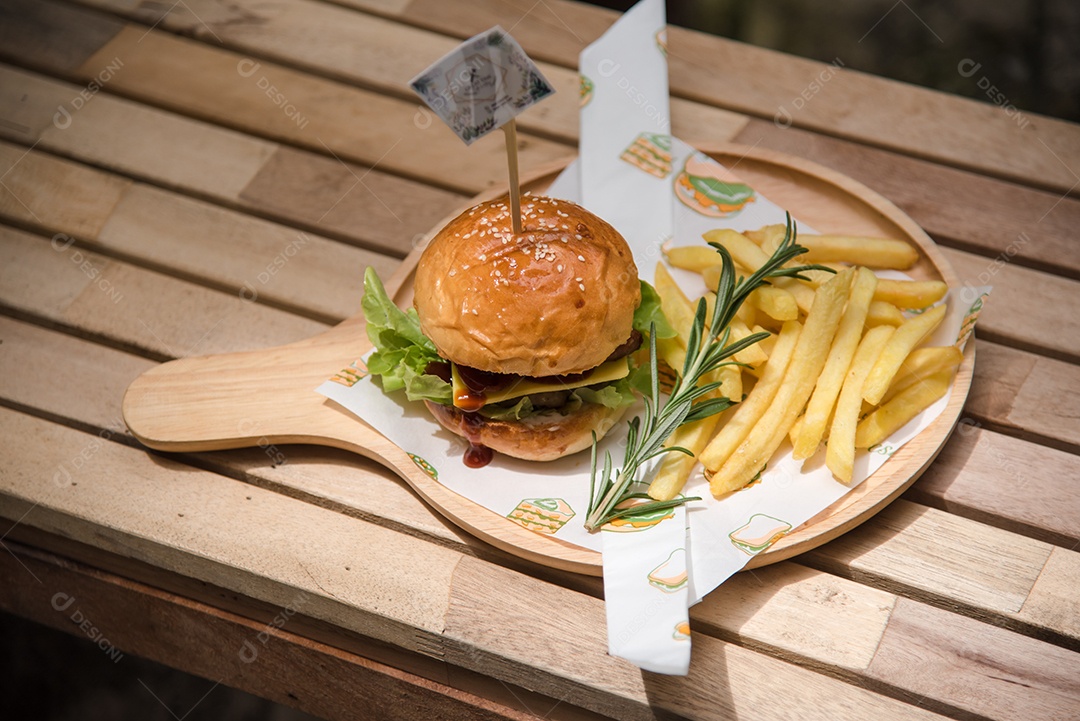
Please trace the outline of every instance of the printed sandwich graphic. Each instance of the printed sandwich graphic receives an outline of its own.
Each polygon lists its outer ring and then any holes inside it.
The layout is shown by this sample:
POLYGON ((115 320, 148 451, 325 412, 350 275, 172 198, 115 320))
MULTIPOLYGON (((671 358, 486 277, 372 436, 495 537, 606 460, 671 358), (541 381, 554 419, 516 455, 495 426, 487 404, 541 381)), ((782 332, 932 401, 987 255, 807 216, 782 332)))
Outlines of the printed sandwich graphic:
POLYGON ((620 159, 658 178, 665 178, 671 174, 672 170, 671 140, 669 135, 643 132, 638 135, 634 140, 620 155, 620 159))
POLYGON ((351 387, 368 375, 368 370, 362 359, 357 359, 350 364, 350 366, 336 373, 330 380, 338 383, 347 387, 351 387))
POLYGON ((759 554, 789 532, 793 528, 790 524, 779 519, 763 514, 753 514, 747 523, 729 534, 729 538, 735 547, 752 556, 759 554))
POLYGON ((580 106, 584 108, 592 98, 595 87, 594 83, 591 79, 584 75, 579 75, 579 92, 580 106))
MULTIPOLYGON (((654 511, 629 518, 617 518, 602 527, 602 531, 617 532, 636 532, 646 530, 655 526, 667 519, 674 517, 674 510, 670 508, 661 508, 654 511)), ((615 509, 623 509, 644 503, 651 502, 651 499, 643 499, 635 498, 616 504, 615 509)))
POLYGON ((647 578, 650 585, 666 593, 673 593, 687 586, 688 578, 685 549, 680 548, 674 550, 665 561, 650 572, 647 578))
POLYGON ((554 534, 560 529, 575 515, 575 511, 562 499, 554 498, 534 498, 522 500, 506 517, 526 529, 545 534, 554 534))
POLYGON ((695 153, 688 157, 683 169, 674 182, 674 192, 681 202, 697 212, 710 217, 730 217, 735 215, 749 203, 755 201, 755 191, 747 185, 740 182, 723 167, 700 153, 695 153))

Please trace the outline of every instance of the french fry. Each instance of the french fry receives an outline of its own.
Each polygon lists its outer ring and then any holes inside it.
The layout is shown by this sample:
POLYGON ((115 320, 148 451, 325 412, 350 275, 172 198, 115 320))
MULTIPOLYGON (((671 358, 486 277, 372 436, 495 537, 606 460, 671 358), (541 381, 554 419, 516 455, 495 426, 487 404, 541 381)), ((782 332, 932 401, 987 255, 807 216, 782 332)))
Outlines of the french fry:
POLYGON ((805 314, 809 313, 814 301, 815 295, 815 289, 802 281, 792 278, 775 278, 772 281, 775 286, 789 291, 794 297, 801 312, 805 314))
POLYGON ((745 231, 742 233, 759 247, 763 247, 767 242, 771 244, 776 244, 783 239, 787 227, 783 224, 766 225, 757 230, 745 231))
POLYGON ((838 235, 816 235, 799 234, 798 243, 808 248, 808 253, 802 257, 804 262, 816 263, 843 262, 877 268, 908 269, 918 261, 918 252, 911 244, 901 240, 838 235))
MULTIPOLYGON (((654 278, 655 288, 661 299, 662 308, 668 320, 677 333, 681 343, 685 348, 694 318, 696 304, 692 304, 662 264, 658 262, 654 278)), ((756 366, 767 361, 767 356, 754 344, 734 356, 737 361, 756 366)), ((730 324, 730 341, 735 342, 751 334, 745 323, 736 318, 730 324)))
MULTIPOLYGON (((707 288, 714 289, 718 286, 719 281, 722 270, 722 265, 716 265, 703 268, 701 272, 703 280, 707 288)), ((717 255, 718 259, 721 256, 717 255)))
POLYGON ((908 320, 897 329, 871 371, 863 388, 863 399, 874 405, 879 404, 901 366, 913 349, 935 330, 945 316, 946 304, 942 304, 908 320))
POLYGON ((784 376, 795 350, 802 328, 796 320, 785 323, 761 378, 720 431, 708 444, 700 455, 701 462, 708 468, 718 468, 725 462, 750 432, 770 405, 783 382, 784 376))
POLYGON ((841 319, 841 315, 848 296, 853 269, 839 274, 819 289, 794 353, 794 360, 788 366, 781 386, 764 414, 741 443, 720 467, 705 463, 712 493, 719 496, 741 488, 760 472, 790 430, 800 412, 807 402, 824 365, 841 319))
POLYGON ((658 262, 656 268, 654 279, 654 286, 660 298, 663 311, 670 324, 676 331, 680 340, 685 347, 694 318, 695 309, 680 287, 676 283, 665 266, 658 262))
MULTIPOLYGON (((702 278, 707 288, 711 289, 715 289, 718 284, 722 269, 722 265, 715 265, 704 268, 701 272, 702 278)), ((742 266, 737 263, 735 265, 736 276, 746 276, 750 275, 752 271, 748 271, 742 266)), ((718 259, 721 256, 717 255, 718 259)))
POLYGON ((768 260, 769 256, 759 247, 741 233, 730 229, 714 229, 703 234, 704 239, 708 242, 723 245, 736 263, 752 271, 756 270, 768 260))
POLYGON ((681 375, 685 364, 686 350, 678 338, 657 338, 656 341, 658 358, 663 361, 675 371, 681 375))
POLYGON ((954 371, 963 360, 963 353, 955 346, 919 348, 912 351, 902 364, 881 402, 883 404, 887 403, 899 393, 917 382, 925 379, 932 375, 945 370, 954 371))
MULTIPOLYGON (((693 456, 680 453, 670 453, 664 459, 648 490, 649 495, 656 500, 671 500, 681 491, 697 462, 697 457, 713 435, 720 413, 679 427, 665 444, 684 447, 692 452, 693 456)), ((722 396, 739 403, 742 399, 742 382, 740 368, 736 366, 726 365, 704 377, 704 382, 720 381, 722 386, 707 396, 712 397, 722 396)), ((657 339, 657 355, 666 363, 680 373, 685 362, 686 351, 675 338, 657 339)))
POLYGON ((788 435, 790 443, 794 446, 801 431, 805 417, 805 415, 798 418, 793 425, 788 435))
POLYGON ((848 302, 824 367, 806 409, 800 433, 794 445, 793 458, 797 460, 807 459, 817 451, 845 378, 862 336, 865 320, 877 282, 876 276, 868 268, 860 267, 857 271, 848 302))
POLYGON ((735 317, 748 327, 757 323, 757 311, 755 307, 749 303, 742 303, 736 313, 735 317))
MULTIPOLYGON (((807 278, 807 284, 811 287, 815 289, 832 278, 836 273, 844 270, 846 266, 837 263, 819 264, 831 268, 833 272, 826 270, 811 269, 803 271, 801 274, 807 278)), ((798 258, 790 264, 795 265, 803 262, 802 258, 798 258)))
MULTIPOLYGON (((665 446, 680 446, 692 452, 692 456, 676 452, 669 453, 664 459, 648 490, 649 495, 656 500, 672 500, 682 489, 697 462, 697 457, 709 441, 720 418, 720 413, 706 418, 678 427, 665 443, 665 446)), ((721 381, 722 386, 705 397, 712 398, 723 396, 738 402, 741 398, 741 376, 736 373, 738 388, 730 388, 730 369, 738 371, 737 367, 725 366, 703 377, 703 382, 721 381), (725 382, 729 387, 725 393, 725 382), (727 395, 728 391, 735 395, 727 395)))
POLYGON ((752 329, 753 333, 766 332, 770 333, 770 336, 761 340, 757 345, 767 356, 771 357, 777 338, 776 334, 759 325, 755 325, 752 329))
POLYGON ((872 327, 880 325, 887 325, 898 327, 904 323, 905 317, 898 307, 888 302, 875 300, 871 303, 866 321, 867 327, 872 327))
POLYGON ((799 310, 796 300, 792 293, 785 289, 772 286, 761 286, 753 291, 748 300, 756 307, 770 317, 778 321, 783 321, 797 320, 799 316, 799 310))
POLYGON ((882 279, 879 282, 873 299, 890 303, 900 308, 909 309, 920 309, 927 308, 943 298, 948 290, 947 284, 942 281, 915 281, 882 279))
MULTIPOLYGON (((671 500, 681 491, 698 461, 697 456, 706 445, 712 436, 721 414, 716 414, 677 428, 664 445, 668 446, 679 446, 691 451, 695 455, 691 456, 677 452, 671 452, 667 454, 649 487, 648 494, 655 500, 671 500)), ((718 394, 708 394, 713 397, 718 394)))
POLYGON ((848 371, 833 414, 826 455, 826 465, 837 479, 845 483, 852 483, 856 430, 862 404, 862 389, 866 379, 886 345, 896 331, 892 326, 882 325, 869 329, 860 342, 848 371))
MULTIPOLYGON (((669 248, 665 252, 668 262, 675 267, 700 273, 711 267, 718 267, 722 265, 722 259, 719 253, 710 246, 682 246, 669 248)), ((714 283, 708 286, 714 288, 716 284, 714 283)))
MULTIPOLYGON (((769 255, 742 234, 730 229, 718 229, 705 232, 704 237, 706 241, 719 243, 727 249, 736 263, 754 272, 769 260, 769 255)), ((774 287, 786 289, 793 294, 800 311, 808 314, 814 299, 814 290, 800 281, 790 278, 776 278, 771 281, 774 287)))
POLYGON ((910 386, 862 420, 858 425, 855 437, 855 447, 860 448, 868 448, 882 442, 891 434, 902 427, 923 410, 947 393, 954 371, 946 370, 937 373, 910 386))
MULTIPOLYGON (((754 344, 734 355, 734 359, 739 362, 755 367, 757 367, 767 361, 768 357, 758 344, 754 344)), ((751 334, 749 327, 737 317, 732 319, 729 327, 731 331, 729 342, 733 343, 741 340, 751 334)))
POLYGON ((719 389, 720 395, 736 402, 741 402, 743 395, 743 387, 741 370, 738 366, 728 365, 720 368, 718 372, 721 385, 719 389))

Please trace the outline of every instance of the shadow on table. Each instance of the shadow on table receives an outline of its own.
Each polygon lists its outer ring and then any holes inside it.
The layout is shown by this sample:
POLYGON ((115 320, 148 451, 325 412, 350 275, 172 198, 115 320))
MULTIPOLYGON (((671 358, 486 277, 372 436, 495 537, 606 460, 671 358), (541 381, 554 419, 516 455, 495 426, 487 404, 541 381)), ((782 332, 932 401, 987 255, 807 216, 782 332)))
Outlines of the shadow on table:
POLYGON ((5 720, 32 719, 36 721, 90 721, 118 719, 139 719, 145 721, 204 721, 319 721, 318 718, 226 686, 193 676, 141 658, 119 653, 108 655, 95 643, 0 612, 0 696, 5 720))

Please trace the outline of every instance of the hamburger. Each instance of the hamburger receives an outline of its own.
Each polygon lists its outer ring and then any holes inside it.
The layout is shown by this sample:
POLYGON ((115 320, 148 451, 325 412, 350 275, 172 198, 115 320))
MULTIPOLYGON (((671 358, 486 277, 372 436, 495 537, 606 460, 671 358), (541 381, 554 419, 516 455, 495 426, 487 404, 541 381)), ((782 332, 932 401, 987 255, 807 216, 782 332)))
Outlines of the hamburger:
POLYGON ((363 306, 375 352, 367 359, 370 372, 381 377, 384 392, 404 389, 409 400, 423 400, 434 417, 447 429, 470 443, 465 460, 472 467, 486 464, 494 451, 525 460, 548 461, 585 449, 614 426, 635 397, 634 387, 647 388, 647 369, 637 366, 633 357, 653 321, 669 336, 655 291, 640 281, 628 243, 610 224, 576 204, 567 201, 526 195, 522 200, 522 234, 513 234, 510 204, 506 197, 476 205, 452 220, 433 237, 419 260, 415 275, 413 307, 403 312, 392 304, 371 268, 366 273, 363 306))

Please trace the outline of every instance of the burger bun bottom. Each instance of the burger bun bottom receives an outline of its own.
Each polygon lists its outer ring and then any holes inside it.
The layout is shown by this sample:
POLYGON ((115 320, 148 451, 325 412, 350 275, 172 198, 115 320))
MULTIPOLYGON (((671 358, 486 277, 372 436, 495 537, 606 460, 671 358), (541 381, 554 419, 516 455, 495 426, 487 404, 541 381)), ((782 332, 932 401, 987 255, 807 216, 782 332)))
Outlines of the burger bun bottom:
POLYGON ((616 424, 625 412, 625 408, 612 409, 599 404, 585 403, 574 414, 562 415, 557 412, 540 413, 525 419, 516 421, 494 420, 481 417, 468 421, 469 435, 462 428, 463 410, 425 400, 429 412, 448 430, 473 442, 512 457, 533 461, 550 461, 589 448, 592 443, 592 431, 600 439, 616 424))

